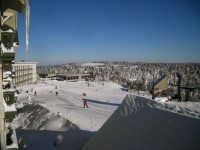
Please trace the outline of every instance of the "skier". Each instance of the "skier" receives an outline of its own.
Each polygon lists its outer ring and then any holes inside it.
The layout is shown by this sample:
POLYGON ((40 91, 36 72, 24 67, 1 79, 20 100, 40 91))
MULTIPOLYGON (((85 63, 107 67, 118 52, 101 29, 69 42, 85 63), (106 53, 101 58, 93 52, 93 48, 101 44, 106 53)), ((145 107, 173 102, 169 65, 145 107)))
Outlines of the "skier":
POLYGON ((37 93, 35 90, 35 95, 36 97, 37 93))
POLYGON ((32 102, 30 95, 28 98, 28 104, 31 104, 31 100, 32 102))
POLYGON ((87 100, 85 99, 83 99, 84 109, 86 105, 88 109, 87 100))
POLYGON ((58 92, 56 92, 56 96, 58 96, 58 92))

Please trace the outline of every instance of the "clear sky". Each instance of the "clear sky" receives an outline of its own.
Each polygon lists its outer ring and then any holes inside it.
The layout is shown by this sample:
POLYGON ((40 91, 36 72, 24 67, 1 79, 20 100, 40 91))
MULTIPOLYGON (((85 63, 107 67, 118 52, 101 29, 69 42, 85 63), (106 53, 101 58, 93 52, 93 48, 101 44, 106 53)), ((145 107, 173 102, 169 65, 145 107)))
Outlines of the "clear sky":
MULTIPOLYGON (((137 61, 154 62, 200 62, 200 0, 29 0, 30 6, 29 48, 27 61, 34 61, 39 62, 39 65, 54 64, 63 64, 71 62, 88 62, 104 60, 112 61, 129 61, 133 62, 137 61)), ((16 60, 25 60, 25 34, 24 19, 21 13, 18 20, 18 26, 20 46, 17 50, 16 56, 16 60)))

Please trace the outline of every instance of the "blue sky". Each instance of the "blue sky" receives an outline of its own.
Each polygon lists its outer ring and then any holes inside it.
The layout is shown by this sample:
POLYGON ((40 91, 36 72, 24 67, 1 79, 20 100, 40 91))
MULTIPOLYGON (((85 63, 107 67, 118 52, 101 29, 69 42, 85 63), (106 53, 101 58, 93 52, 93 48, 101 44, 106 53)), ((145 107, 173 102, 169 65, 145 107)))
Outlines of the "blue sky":
MULTIPOLYGON (((154 62, 200 62, 200 0, 56 0, 29 0, 30 6, 29 48, 27 61, 34 61, 39 62, 39 65, 56 64, 63 64, 71 62, 88 62, 104 60, 112 61, 129 61, 133 62, 137 61, 154 62)), ((23 14, 19 14, 18 27, 20 44, 16 54, 16 60, 20 60, 25 59, 25 31, 23 14)))

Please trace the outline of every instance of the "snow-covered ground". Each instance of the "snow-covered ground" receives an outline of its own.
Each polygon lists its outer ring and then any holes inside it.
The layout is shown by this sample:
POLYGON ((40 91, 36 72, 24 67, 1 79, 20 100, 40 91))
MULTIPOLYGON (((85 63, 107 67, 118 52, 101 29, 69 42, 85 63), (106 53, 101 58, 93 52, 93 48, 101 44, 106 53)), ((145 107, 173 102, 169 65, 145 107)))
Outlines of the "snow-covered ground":
POLYGON ((128 93, 122 89, 124 88, 115 83, 109 82, 87 82, 83 81, 77 82, 65 82, 53 80, 48 80, 37 84, 23 86, 22 94, 19 94, 18 101, 20 103, 27 102, 31 98, 32 103, 38 103, 52 112, 56 114, 59 112, 62 117, 69 120, 81 129, 89 131, 97 131, 109 117, 113 113, 123 100, 128 93), (83 98, 88 100, 88 104, 89 108, 83 108, 83 98), (35 90, 38 93, 35 97, 35 90), (55 92, 58 92, 58 96, 56 96, 55 92), (86 96, 83 96, 83 93, 86 93, 86 96), (28 89, 29 93, 25 93, 28 89))
MULTIPOLYGON (((20 148, 33 149, 43 149, 42 147, 49 149, 81 149, 94 133, 99 130, 102 126, 122 102, 128 93, 123 87, 115 83, 109 82, 87 82, 83 81, 77 82, 71 82, 51 80, 44 80, 46 81, 41 81, 36 84, 28 85, 22 87, 22 91, 18 98, 18 111, 19 113, 14 121, 14 124, 17 129, 18 140, 20 148), (56 147, 53 142, 60 133, 64 138, 63 143, 61 147, 56 147), (83 108, 83 99, 87 99, 89 108, 83 108), (26 106, 20 108, 23 104, 28 103, 26 106), (57 91, 59 95, 55 95, 57 91), (38 93, 35 95, 35 91, 38 93), (84 92, 86 96, 83 95, 84 92)), ((192 102, 180 102, 170 101, 166 98, 156 98, 157 103, 152 103, 151 108, 155 108, 185 116, 200 119, 200 104, 192 102)), ((140 97, 144 97, 148 99, 152 99, 148 93, 140 91, 140 97)), ((143 105, 141 101, 141 108, 143 105)), ((132 93, 136 95, 138 93, 132 93)))

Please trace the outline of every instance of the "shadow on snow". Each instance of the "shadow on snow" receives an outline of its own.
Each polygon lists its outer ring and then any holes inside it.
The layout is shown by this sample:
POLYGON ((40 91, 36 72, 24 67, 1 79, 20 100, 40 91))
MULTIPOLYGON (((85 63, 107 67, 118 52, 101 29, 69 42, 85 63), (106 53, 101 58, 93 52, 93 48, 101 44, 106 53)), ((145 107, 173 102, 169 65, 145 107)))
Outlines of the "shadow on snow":
POLYGON ((19 150, 24 150, 22 149, 31 150, 42 150, 46 149, 51 150, 67 150, 65 149, 74 150, 79 150, 83 148, 83 147, 95 133, 96 132, 92 132, 83 130, 71 129, 68 131, 61 131, 41 130, 32 130, 16 129, 17 136, 18 138, 19 150), (58 136, 62 136, 63 137, 62 141, 60 145, 55 145, 55 142, 58 136))
POLYGON ((91 103, 94 103, 106 105, 119 106, 121 104, 117 103, 108 102, 97 100, 92 99, 94 100, 91 99, 88 99, 84 98, 81 100, 85 100, 84 99, 91 103))

